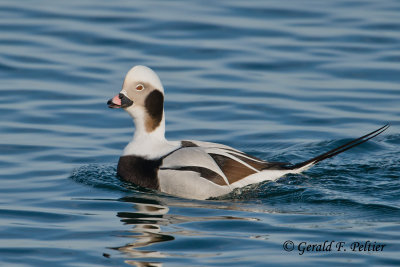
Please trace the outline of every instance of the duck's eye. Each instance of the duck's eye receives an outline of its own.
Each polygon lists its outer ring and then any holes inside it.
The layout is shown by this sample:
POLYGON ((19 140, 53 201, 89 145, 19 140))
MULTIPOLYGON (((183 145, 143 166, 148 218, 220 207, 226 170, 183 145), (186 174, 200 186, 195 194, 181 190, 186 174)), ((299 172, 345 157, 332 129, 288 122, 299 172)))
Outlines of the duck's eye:
POLYGON ((142 84, 138 84, 136 87, 136 90, 140 91, 144 90, 144 86, 142 84))

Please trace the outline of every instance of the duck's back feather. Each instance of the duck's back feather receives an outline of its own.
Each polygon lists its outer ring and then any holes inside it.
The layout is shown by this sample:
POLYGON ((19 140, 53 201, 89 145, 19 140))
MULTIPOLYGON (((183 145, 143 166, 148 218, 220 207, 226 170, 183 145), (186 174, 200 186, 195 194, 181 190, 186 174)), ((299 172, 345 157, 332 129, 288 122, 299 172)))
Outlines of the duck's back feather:
MULTIPOLYGON (((267 170, 273 170, 274 175, 280 173, 279 177, 288 172, 287 163, 275 162, 267 162, 239 151, 228 146, 208 142, 190 141, 182 141, 182 146, 164 157, 158 171, 159 182, 161 191, 175 195, 202 199, 225 194, 229 192, 234 188, 241 187, 259 180, 260 174, 263 174, 263 180, 271 180, 265 172, 267 170), (246 178, 251 177, 251 179, 246 178)), ((273 175, 273 179, 279 178, 273 175)))

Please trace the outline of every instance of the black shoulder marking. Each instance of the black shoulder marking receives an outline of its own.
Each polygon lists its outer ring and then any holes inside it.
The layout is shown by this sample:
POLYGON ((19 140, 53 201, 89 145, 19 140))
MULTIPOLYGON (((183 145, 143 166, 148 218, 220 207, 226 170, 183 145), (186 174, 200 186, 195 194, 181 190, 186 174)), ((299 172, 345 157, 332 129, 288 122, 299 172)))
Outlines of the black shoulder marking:
POLYGON ((151 118, 151 121, 149 127, 152 131, 153 130, 157 127, 158 127, 162 119, 163 113, 163 109, 164 97, 162 93, 158 90, 157 89, 153 91, 146 97, 145 103, 145 107, 147 111, 151 118))
POLYGON ((209 169, 204 167, 194 166, 183 166, 185 167, 167 168, 160 168, 163 170, 167 170, 186 171, 191 171, 199 173, 201 177, 206 179, 216 184, 221 185, 221 186, 226 185, 226 183, 222 176, 221 176, 217 173, 209 169))
POLYGON ((133 183, 140 186, 152 189, 159 189, 158 170, 162 162, 162 159, 150 160, 135 156, 131 155, 120 157, 117 169, 117 173, 121 178, 125 180, 133 183))
POLYGON ((197 147, 199 146, 190 141, 181 141, 181 147, 197 147))

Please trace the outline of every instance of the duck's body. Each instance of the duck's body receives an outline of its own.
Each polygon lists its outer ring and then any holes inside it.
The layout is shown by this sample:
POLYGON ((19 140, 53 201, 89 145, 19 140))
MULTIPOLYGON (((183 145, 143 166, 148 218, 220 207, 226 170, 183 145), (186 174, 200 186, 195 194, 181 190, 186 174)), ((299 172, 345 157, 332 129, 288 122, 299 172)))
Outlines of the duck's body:
POLYGON ((299 173, 320 161, 333 156, 364 142, 386 130, 388 126, 383 127, 369 134, 307 161, 294 165, 288 163, 274 162, 267 162, 244 153, 228 146, 213 143, 189 140, 181 141, 166 141, 165 136, 165 120, 163 107, 164 99, 164 89, 157 75, 149 68, 142 66, 136 66, 130 70, 126 76, 121 93, 108 101, 109 108, 123 108, 133 117, 136 127, 133 139, 127 146, 118 163, 118 175, 125 180, 144 187, 162 191, 169 194, 187 198, 202 199, 224 195, 237 188, 267 180, 275 180, 289 173, 299 173))
POLYGON ((218 144, 191 140, 187 141, 174 142, 171 146, 172 150, 168 152, 163 156, 151 159, 142 156, 130 155, 125 155, 120 158, 118 165, 118 175, 124 179, 138 185, 145 187, 162 191, 169 194, 187 198, 202 199, 224 195, 236 188, 259 182, 266 180, 274 180, 288 173, 295 173, 300 171, 300 169, 291 169, 283 163, 269 163, 252 157, 232 148, 218 144))

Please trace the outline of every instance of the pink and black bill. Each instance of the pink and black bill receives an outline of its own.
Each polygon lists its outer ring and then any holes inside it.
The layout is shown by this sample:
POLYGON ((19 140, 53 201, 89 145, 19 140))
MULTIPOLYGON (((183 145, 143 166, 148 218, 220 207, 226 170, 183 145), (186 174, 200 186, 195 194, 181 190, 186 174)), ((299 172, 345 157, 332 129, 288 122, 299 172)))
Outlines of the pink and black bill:
POLYGON ((107 104, 109 108, 126 108, 132 105, 133 103, 133 101, 131 100, 123 94, 121 93, 119 93, 119 94, 113 97, 112 99, 108 100, 107 104))

